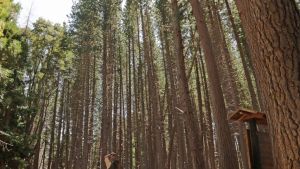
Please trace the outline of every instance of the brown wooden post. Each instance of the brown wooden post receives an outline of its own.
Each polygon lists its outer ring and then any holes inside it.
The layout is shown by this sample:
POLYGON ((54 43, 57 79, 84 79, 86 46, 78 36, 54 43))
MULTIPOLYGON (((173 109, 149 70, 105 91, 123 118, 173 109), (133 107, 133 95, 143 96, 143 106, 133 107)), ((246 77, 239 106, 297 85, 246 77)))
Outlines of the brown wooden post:
POLYGON ((258 138, 257 131, 256 121, 255 119, 251 119, 248 123, 249 124, 250 136, 250 143, 251 149, 250 147, 251 163, 251 169, 261 169, 260 154, 258 138))
MULTIPOLYGON (((247 130, 247 137, 244 138, 245 143, 247 146, 247 150, 243 153, 247 153, 248 158, 248 162, 249 168, 254 169, 265 169, 269 168, 273 166, 273 163, 268 163, 268 158, 267 158, 262 154, 260 153, 264 153, 266 149, 264 147, 268 145, 261 146, 266 143, 265 142, 264 140, 261 136, 257 128, 257 125, 260 124, 266 125, 267 124, 266 117, 264 113, 258 112, 255 111, 242 108, 240 108, 236 111, 228 114, 228 119, 231 120, 238 122, 247 123, 249 127, 247 130)), ((268 140, 270 141, 270 137, 268 140)))

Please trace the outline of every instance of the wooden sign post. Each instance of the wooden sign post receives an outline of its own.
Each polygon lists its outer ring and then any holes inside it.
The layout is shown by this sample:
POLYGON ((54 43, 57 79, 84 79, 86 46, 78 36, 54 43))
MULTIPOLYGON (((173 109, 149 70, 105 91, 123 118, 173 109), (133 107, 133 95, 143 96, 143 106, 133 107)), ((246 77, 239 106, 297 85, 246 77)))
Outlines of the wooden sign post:
POLYGON ((244 133, 245 133, 243 141, 244 141, 247 149, 246 152, 248 165, 250 169, 269 169, 273 168, 273 159, 271 151, 270 152, 271 146, 271 140, 268 134, 267 129, 267 122, 266 117, 264 113, 258 112, 252 110, 241 108, 240 107, 237 111, 228 114, 228 118, 229 120, 245 124, 244 133), (262 126, 261 127, 263 131, 258 131, 258 126, 262 126))
POLYGON ((252 168, 255 169, 262 169, 260 159, 260 154, 258 138, 257 132, 256 121, 255 119, 252 119, 248 121, 249 125, 250 141, 250 153, 252 168))

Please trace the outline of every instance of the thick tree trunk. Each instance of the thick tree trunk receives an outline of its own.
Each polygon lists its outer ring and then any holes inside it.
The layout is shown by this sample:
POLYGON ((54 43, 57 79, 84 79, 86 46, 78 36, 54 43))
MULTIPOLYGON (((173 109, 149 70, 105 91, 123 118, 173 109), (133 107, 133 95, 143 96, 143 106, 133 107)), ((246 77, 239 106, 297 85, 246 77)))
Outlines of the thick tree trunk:
POLYGON ((262 93, 263 101, 263 111, 266 112, 271 132, 271 137, 274 143, 273 148, 275 164, 275 168, 280 169, 296 169, 300 168, 300 130, 299 126, 300 122, 300 73, 299 69, 300 65, 300 14, 294 1, 278 0, 268 0, 264 1, 254 0, 253 1, 247 0, 245 1, 237 0, 237 5, 250 49, 255 72, 258 79, 259 88, 262 93))

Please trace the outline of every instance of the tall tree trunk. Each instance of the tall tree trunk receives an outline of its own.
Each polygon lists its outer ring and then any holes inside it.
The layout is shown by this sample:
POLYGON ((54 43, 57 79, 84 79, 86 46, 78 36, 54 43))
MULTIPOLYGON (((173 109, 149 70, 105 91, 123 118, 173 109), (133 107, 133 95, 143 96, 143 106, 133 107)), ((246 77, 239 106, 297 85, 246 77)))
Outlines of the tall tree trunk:
POLYGON ((140 148, 140 127, 139 114, 140 110, 139 97, 139 92, 137 76, 136 56, 135 51, 135 32, 133 28, 132 31, 132 53, 133 55, 132 60, 133 74, 133 78, 134 96, 134 125, 135 123, 134 130, 135 130, 134 135, 134 148, 135 146, 134 153, 135 164, 132 165, 134 165, 136 169, 140 168, 140 155, 141 157, 140 148))
MULTIPOLYGON (((196 60, 195 72, 196 76, 196 84, 198 107, 199 114, 200 130, 203 134, 202 133, 202 138, 199 138, 203 140, 203 146, 208 147, 204 145, 207 139, 205 134, 203 133, 207 133, 207 131, 205 125, 204 118, 203 103, 202 98, 203 94, 201 90, 200 73, 197 57, 196 60)), ((205 162, 205 168, 209 169, 209 161, 207 160, 210 158, 205 158, 208 159, 203 162, 205 162)), ((207 153, 208 152, 206 148, 203 148, 203 152, 207 153)), ((196 58, 196 53, 195 56, 196 58)))
POLYGON ((124 144, 123 139, 123 135, 125 128, 122 128, 124 122, 123 121, 123 110, 124 112, 123 103, 124 98, 123 95, 123 88, 122 67, 121 51, 121 47, 119 43, 118 48, 119 51, 118 56, 118 62, 120 67, 119 68, 119 85, 120 83, 119 92, 119 120, 118 124, 119 124, 118 128, 119 132, 118 143, 118 151, 120 155, 121 159, 120 158, 122 166, 124 166, 123 159, 123 147, 122 145, 124 144))
POLYGON ((300 53, 300 15, 296 5, 295 1, 275 0, 260 1, 256 0, 252 1, 247 0, 243 1, 237 0, 237 5, 246 35, 247 41, 251 50, 251 56, 260 89, 263 99, 263 111, 266 112, 271 132, 271 137, 274 143, 273 148, 275 163, 275 168, 280 169, 296 169, 300 168, 300 156, 299 152, 300 148, 300 132, 299 128, 300 120, 300 97, 299 93, 300 89, 300 72, 299 74, 300 61, 299 57, 300 53))
POLYGON ((202 152, 203 146, 203 141, 199 135, 200 131, 195 117, 192 103, 189 92, 188 80, 187 78, 185 65, 184 58, 183 50, 182 37, 180 28, 179 11, 177 3, 177 0, 172 0, 171 3, 173 13, 173 17, 174 37, 175 41, 177 58, 176 57, 178 73, 179 81, 179 90, 181 98, 181 104, 180 108, 184 113, 185 120, 187 125, 187 131, 189 135, 191 147, 191 154, 193 161, 193 168, 204 168, 203 151, 202 152))
POLYGON ((126 90, 127 88, 127 95, 126 93, 127 99, 127 136, 126 145, 128 161, 127 160, 128 166, 128 168, 132 168, 132 105, 131 100, 132 94, 131 72, 131 40, 129 36, 128 47, 128 55, 127 66, 128 70, 125 72, 128 72, 126 82, 127 80, 126 90))
POLYGON ((112 140, 112 150, 113 152, 117 152, 117 147, 118 149, 117 143, 117 139, 118 125, 118 121, 117 123, 118 117, 118 95, 119 85, 117 79, 117 68, 115 64, 114 66, 114 70, 115 74, 114 79, 114 83, 113 100, 113 121, 112 140))
POLYGON ((201 52, 202 54, 201 49, 199 49, 200 57, 200 64, 201 76, 203 80, 204 95, 205 101, 205 109, 204 116, 206 128, 206 140, 209 154, 210 166, 211 169, 215 169, 216 168, 215 151, 214 141, 213 134, 214 136, 212 124, 213 123, 212 118, 212 113, 211 109, 210 100, 207 81, 205 68, 202 57, 201 52))
POLYGON ((81 58, 80 69, 78 83, 79 91, 78 93, 79 97, 78 101, 78 105, 77 109, 74 110, 77 111, 76 116, 77 114, 76 120, 76 124, 75 128, 76 132, 75 143, 75 157, 71 160, 73 160, 73 165, 74 169, 79 169, 83 168, 83 141, 84 132, 83 134, 84 128, 84 101, 85 97, 84 88, 86 87, 85 80, 85 62, 84 55, 82 55, 81 58))
POLYGON ((85 91, 84 92, 84 105, 81 106, 84 106, 84 125, 83 128, 84 132, 83 155, 83 167, 86 168, 88 167, 89 155, 89 130, 90 106, 90 54, 87 54, 85 57, 84 61, 85 61, 84 67, 85 67, 85 74, 84 78, 85 88, 81 90, 85 91))
POLYGON ((213 55, 212 45, 206 24, 204 20, 204 12, 202 7, 198 0, 189 0, 192 6, 192 10, 196 20, 197 29, 199 33, 201 40, 201 44, 203 48, 204 52, 205 59, 207 66, 208 77, 212 99, 212 102, 214 110, 214 116, 216 124, 217 137, 218 141, 218 145, 220 156, 220 166, 225 169, 237 169, 238 167, 237 159, 234 146, 233 141, 231 137, 230 130, 228 125, 224 100, 222 93, 221 85, 219 80, 219 76, 217 72, 217 67, 214 54, 213 55), (232 154, 232 158, 228 159, 224 157, 228 154, 232 154))
POLYGON ((65 94, 65 82, 63 81, 61 94, 60 103, 59 115, 58 117, 59 121, 56 142, 57 142, 57 147, 56 151, 55 162, 53 168, 59 168, 59 165, 60 167, 62 160, 61 162, 61 157, 63 149, 60 147, 62 147, 62 143, 61 140, 63 120, 64 108, 65 104, 64 106, 65 98, 64 100, 65 94))
POLYGON ((145 12, 146 20, 144 21, 142 10, 140 10, 142 22, 142 30, 144 43, 144 55, 146 63, 147 69, 148 92, 149 100, 149 112, 148 110, 151 125, 150 129, 150 133, 154 133, 150 136, 153 136, 152 137, 149 141, 153 140, 153 143, 148 146, 151 146, 152 153, 156 152, 156 155, 150 153, 151 157, 152 156, 155 168, 162 168, 163 165, 162 160, 162 156, 163 152, 162 147, 162 142, 161 131, 163 130, 161 124, 161 115, 159 101, 159 93, 157 83, 157 74, 155 68, 153 53, 152 46, 152 41, 150 37, 150 19, 147 8, 145 12))
POLYGON ((47 92, 44 90, 42 94, 43 96, 42 102, 41 106, 42 106, 41 110, 39 123, 38 126, 37 137, 37 142, 34 149, 34 160, 32 165, 32 169, 39 168, 41 158, 40 160, 40 158, 42 151, 42 146, 43 138, 42 140, 43 129, 45 124, 46 114, 48 106, 48 100, 46 100, 45 96, 47 92))
POLYGON ((148 66, 149 72, 149 89, 149 99, 151 107, 151 113, 153 116, 152 122, 154 135, 154 151, 157 155, 155 157, 155 161, 157 168, 163 168, 163 164, 162 159, 164 159, 164 151, 163 147, 164 141, 162 135, 163 131, 164 131, 162 123, 162 111, 160 108, 160 102, 159 85, 157 70, 157 65, 155 64, 154 45, 154 41, 152 37, 153 34, 151 30, 151 23, 150 16, 147 8, 145 13, 146 17, 146 26, 147 26, 146 30, 146 34, 148 38, 149 52, 148 58, 145 58, 148 66))
POLYGON ((70 126, 71 122, 70 107, 71 106, 70 103, 71 103, 70 100, 70 83, 71 82, 67 81, 67 105, 65 118, 66 124, 66 131, 65 138, 66 136, 65 150, 66 154, 65 152, 64 162, 66 169, 69 169, 70 167, 70 163, 69 159, 70 153, 70 126))
POLYGON ((235 40, 236 40, 238 49, 241 59, 243 67, 243 69, 245 74, 246 80, 248 86, 249 94, 250 92, 251 101, 253 108, 257 110, 259 109, 259 106, 257 98, 253 84, 251 77, 251 72, 250 67, 248 62, 247 64, 247 58, 251 57, 246 55, 248 54, 244 51, 247 50, 243 48, 242 41, 238 33, 238 29, 234 21, 233 15, 231 11, 231 9, 229 5, 228 0, 225 0, 225 3, 229 18, 229 20, 231 24, 235 40))
MULTIPOLYGON (((96 55, 94 55, 93 58, 93 67, 92 80, 92 84, 91 88, 92 90, 92 94, 90 110, 89 128, 88 130, 89 134, 88 142, 88 150, 89 154, 92 149, 93 145, 95 145, 93 141, 94 141, 94 122, 95 103, 97 90, 96 85, 97 80, 96 79, 96 67, 97 69, 96 62, 96 55)), ((91 160, 91 163, 89 163, 90 165, 89 164, 88 168, 93 166, 94 162, 98 160, 94 158, 98 156, 95 156, 95 154, 91 160)))
MULTIPOLYGON (((142 148, 141 156, 142 154, 141 160, 141 164, 140 168, 145 169, 143 168, 147 169, 148 165, 146 165, 146 161, 148 160, 146 150, 146 131, 145 133, 146 127, 146 121, 145 116, 146 112, 144 94, 144 83, 143 70, 144 63, 142 60, 142 52, 140 38, 140 16, 142 13, 142 9, 140 6, 140 15, 137 16, 137 22, 138 28, 137 26, 138 36, 137 35, 138 42, 137 40, 139 59, 138 57, 139 63, 138 69, 139 89, 139 93, 141 109, 141 150, 142 148)), ((142 16, 141 17, 142 19, 142 16)))
POLYGON ((54 150, 54 143, 55 137, 54 139, 55 131, 55 126, 57 110, 57 106, 59 91, 59 87, 60 75, 57 75, 56 87, 56 91, 54 103, 52 119, 51 124, 51 130, 50 143, 49 143, 50 145, 48 159, 48 163, 47 168, 50 169, 51 169, 52 163, 53 163, 52 159, 54 150))
POLYGON ((110 131, 106 130, 109 128, 108 114, 107 101, 107 36, 105 31, 103 34, 103 56, 102 79, 102 103, 101 127, 100 142, 100 167, 101 169, 105 169, 104 157, 108 152, 108 132, 110 131))
MULTIPOLYGON (((211 2, 211 7, 213 15, 215 22, 217 33, 220 37, 220 42, 222 51, 222 55, 220 59, 222 59, 224 64, 221 64, 224 66, 224 70, 223 78, 225 81, 223 84, 225 83, 228 88, 225 88, 228 94, 227 105, 227 111, 233 112, 234 111, 241 106, 241 101, 239 96, 238 85, 238 81, 236 73, 236 71, 234 68, 230 54, 226 42, 224 29, 222 25, 221 17, 217 6, 214 2, 211 2)), ((235 150, 238 150, 237 154, 239 165, 242 168, 247 168, 247 164, 246 147, 245 143, 242 140, 244 135, 243 130, 244 132, 244 125, 242 124, 230 123, 232 135, 234 138, 233 133, 239 133, 238 137, 237 135, 238 141, 238 145, 239 147, 235 150)))

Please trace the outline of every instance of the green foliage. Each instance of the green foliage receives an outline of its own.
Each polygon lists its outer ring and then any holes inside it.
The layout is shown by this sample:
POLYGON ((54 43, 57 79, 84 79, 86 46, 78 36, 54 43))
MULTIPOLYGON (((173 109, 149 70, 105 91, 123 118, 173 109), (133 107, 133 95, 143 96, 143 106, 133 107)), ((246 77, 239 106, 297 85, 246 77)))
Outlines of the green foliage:
MULTIPOLYGON (((20 58, 21 48, 20 35, 20 31, 16 24, 16 22, 15 17, 19 10, 19 6, 15 4, 13 4, 11 0, 1 0, 0 13, 0 79, 2 83, 6 83, 8 81, 12 81, 9 78, 11 74, 12 73, 11 68, 18 64, 18 59, 20 58)), ((0 87, 0 91, 1 93, 1 89, 0 87)))
POLYGON ((39 109, 38 100, 41 99, 39 95, 39 85, 45 81, 54 81, 57 74, 66 72, 72 67, 74 55, 71 49, 71 39, 68 34, 66 26, 57 25, 43 19, 39 19, 33 24, 33 29, 23 33, 16 23, 16 17, 21 6, 12 2, 12 0, 0 0, 0 90, 0 130, 8 134, 6 135, 0 135, 0 140, 8 143, 7 149, 0 149, 0 167, 11 168, 24 168, 27 166, 33 150, 36 137, 31 130, 32 124, 39 109))
MULTIPOLYGON (((11 0, 5 0, 1 2, 2 4, 0 7, 0 67, 0 111, 5 114, 12 106, 13 102, 10 98, 13 96, 8 97, 9 94, 16 94, 21 95, 22 91, 19 87, 22 85, 23 71, 22 73, 23 65, 23 61, 22 63, 23 58, 22 51, 22 41, 20 29, 17 27, 15 17, 19 10, 19 5, 13 4, 11 0)), ((3 116, 0 117, 3 118, 3 116)))
POLYGON ((34 27, 32 31, 29 36, 29 40, 31 45, 31 54, 29 60, 30 64, 34 66, 29 68, 28 72, 34 73, 29 76, 35 76, 36 73, 40 78, 42 73, 45 75, 54 75, 53 73, 58 70, 67 70, 72 66, 73 54, 70 47, 70 42, 69 37, 67 37, 66 27, 62 27, 61 25, 55 24, 54 25, 50 22, 40 18, 34 23, 33 27, 34 27))

